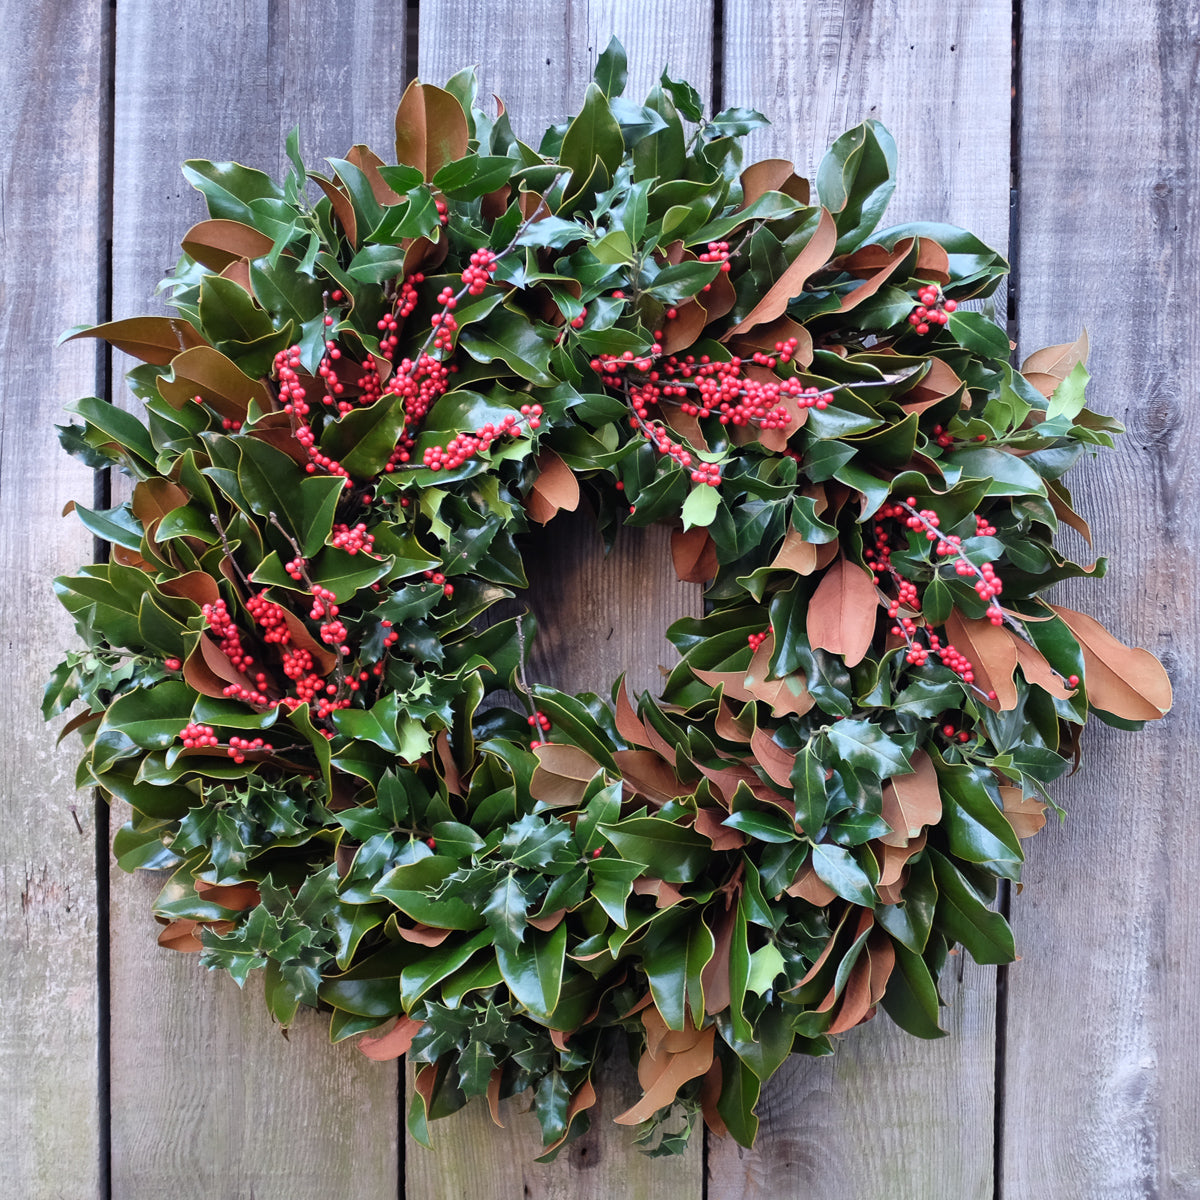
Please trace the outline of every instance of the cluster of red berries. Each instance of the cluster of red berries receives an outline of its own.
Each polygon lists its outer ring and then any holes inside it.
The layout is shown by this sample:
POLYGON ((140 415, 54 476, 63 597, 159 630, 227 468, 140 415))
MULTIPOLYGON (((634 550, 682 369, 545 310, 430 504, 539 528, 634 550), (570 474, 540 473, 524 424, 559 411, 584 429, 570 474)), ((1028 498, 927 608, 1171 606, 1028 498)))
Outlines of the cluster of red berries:
POLYGON ((467 287, 468 295, 479 296, 484 292, 496 269, 497 256, 489 249, 479 249, 471 254, 469 264, 462 272, 462 281, 467 287))
POLYGON ((365 524, 361 522, 352 527, 342 523, 334 524, 330 541, 330 545, 344 550, 350 555, 355 555, 361 551, 370 554, 373 549, 374 535, 368 532, 365 524))
POLYGON ((908 317, 908 323, 914 327, 916 333, 926 335, 934 324, 941 326, 948 323, 949 317, 957 308, 957 302, 952 299, 945 299, 937 285, 925 285, 918 292, 919 303, 908 317))
POLYGON ((747 641, 751 649, 756 652, 762 644, 773 631, 773 626, 769 626, 761 632, 748 634, 747 641))
POLYGON ((956 731, 954 725, 946 723, 942 728, 943 735, 949 739, 956 740, 961 744, 969 742, 971 737, 970 733, 965 730, 956 731))
MULTIPOLYGON (((874 545, 863 552, 872 569, 874 585, 881 587, 887 575, 896 586, 896 596, 888 602, 887 615, 895 622, 890 629, 891 635, 903 637, 908 646, 904 661, 913 666, 924 666, 932 653, 970 685, 974 683, 973 664, 951 644, 943 644, 937 634, 926 629, 927 647, 918 640, 922 628, 916 619, 921 614, 920 596, 915 583, 901 576, 891 564, 891 535, 887 523, 898 520, 910 531, 923 533, 927 541, 936 542, 935 552, 942 557, 954 556, 956 574, 976 576, 975 589, 982 599, 990 600, 1001 593, 1001 583, 991 562, 976 566, 962 553, 960 536, 939 533, 940 518, 934 509, 916 509, 916 497, 910 496, 903 501, 884 503, 874 518, 874 545)), ((977 536, 995 534, 995 528, 983 516, 975 514, 977 536)), ((1002 625, 1005 616, 998 605, 990 604, 986 614, 993 625, 1002 625)))
POLYGON ((263 738, 246 739, 239 736, 230 736, 227 752, 234 762, 239 764, 246 761, 245 751, 262 750, 265 744, 263 738))
POLYGON ((336 593, 318 584, 314 584, 310 587, 313 600, 309 615, 313 620, 319 620, 326 616, 333 617, 338 616, 339 608, 336 602, 336 593))
POLYGON ((720 271, 727 272, 731 269, 730 259, 730 248, 727 242, 721 241, 707 242, 707 250, 697 256, 697 261, 704 263, 710 263, 717 262, 721 263, 720 271))
POLYGON ((453 585, 447 582, 445 574, 439 571, 425 570, 423 573, 425 578, 437 586, 442 587, 444 595, 451 597, 454 593, 454 589, 453 585))
POLYGON ((263 640, 274 644, 285 645, 292 639, 286 621, 285 610, 279 605, 268 600, 263 592, 249 596, 246 602, 246 608, 257 624, 264 629, 263 640))
POLYGON ((540 404, 522 404, 518 414, 507 413, 498 425, 488 422, 471 433, 459 433, 444 446, 427 447, 423 455, 423 465, 433 471, 456 469, 473 456, 487 452, 496 439, 506 436, 516 436, 522 433, 526 427, 532 431, 540 427, 543 410, 540 404))
POLYGON ((245 673, 255 660, 243 650, 238 628, 229 613, 224 599, 219 599, 213 603, 205 604, 201 611, 207 623, 219 640, 220 649, 229 659, 234 668, 245 673))
MULTIPOLYGON (((538 710, 527 718, 527 722, 535 734, 541 734, 548 733, 552 727, 552 723, 547 715, 538 710)), ((530 747, 534 749, 545 743, 536 737, 530 741, 530 747)))
POLYGON ((205 725, 189 722, 181 731, 179 735, 184 747, 190 749, 195 748, 214 747, 219 745, 219 741, 212 727, 205 725))

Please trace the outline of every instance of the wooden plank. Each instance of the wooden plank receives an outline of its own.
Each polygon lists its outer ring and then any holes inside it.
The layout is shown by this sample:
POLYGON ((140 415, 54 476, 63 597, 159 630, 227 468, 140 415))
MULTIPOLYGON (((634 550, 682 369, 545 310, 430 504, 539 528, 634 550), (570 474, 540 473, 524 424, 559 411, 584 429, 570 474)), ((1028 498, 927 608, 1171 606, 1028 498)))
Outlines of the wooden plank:
POLYGON ((73 745, 60 753, 37 711, 46 677, 73 638, 72 623, 48 591, 51 576, 73 571, 91 556, 91 540, 76 522, 61 520, 62 507, 72 498, 91 504, 92 474, 59 450, 53 425, 65 422, 61 404, 96 389, 97 358, 93 346, 53 347, 63 327, 99 319, 102 289, 100 248, 103 129, 94 97, 103 93, 108 45, 104 16, 98 6, 74 1, 52 9, 13 2, 0 5, 0 24, 20 54, 5 54, 0 76, 0 290, 5 300, 0 340, 0 530, 5 569, 0 579, 0 666, 8 693, 0 771, 0 806, 5 834, 0 869, 0 965, 4 979, 4 1019, 0 1029, 0 1173, 8 1195, 98 1197, 104 1185, 100 1081, 97 894, 94 814, 89 796, 73 789, 73 745), (38 84, 31 87, 30 62, 38 63, 38 84))
POLYGON ((1177 686, 1174 713, 1138 736, 1098 726, 1085 737, 1083 770, 1057 789, 1068 821, 1035 847, 1013 920, 1024 960, 1011 970, 1002 1195, 1121 1200, 1151 1196, 1174 1200, 1200 1195, 1200 1127, 1197 1122, 1196 1081, 1200 1076, 1200 1013, 1193 999, 1200 973, 1200 930, 1191 900, 1200 833, 1191 811, 1200 773, 1196 676, 1200 621, 1195 589, 1181 574, 1197 553, 1200 528, 1190 502, 1200 490, 1195 448, 1200 432, 1193 398, 1200 383, 1200 359, 1195 322, 1200 293, 1195 267, 1200 240, 1195 157, 1197 12, 1195 6, 1101 3, 1086 8, 1056 0, 1024 9, 1020 87, 1018 306, 1022 350, 1073 339, 1085 324, 1092 340, 1090 405, 1126 421, 1130 434, 1067 477, 1079 507, 1091 519, 1097 553, 1113 555, 1104 584, 1063 587, 1063 603, 1091 612, 1124 641, 1147 647, 1163 659, 1177 686))
MULTIPOLYGON (((394 1065, 380 1066, 361 1058, 351 1046, 328 1047, 324 1019, 310 1013, 296 1023, 287 1042, 270 1023, 257 979, 241 994, 228 978, 206 978, 195 960, 156 948, 150 905, 161 880, 117 874, 113 882, 112 997, 113 1068, 112 1077, 113 1194, 128 1197, 194 1196, 291 1197, 320 1195, 337 1179, 355 1195, 384 1198, 397 1194, 397 1075, 394 1065)), ((122 3, 118 10, 113 304, 116 317, 153 311, 153 285, 174 264, 181 235, 204 214, 202 202, 178 173, 183 158, 235 159, 280 175, 287 131, 299 120, 307 161, 344 153, 355 141, 375 142, 386 152, 404 60, 404 5, 336 3, 161 5, 145 1, 122 3)))
MULTIPOLYGON (((494 91, 505 99, 519 135, 531 137, 578 105, 598 54, 615 31, 630 54, 630 96, 643 98, 665 63, 707 92, 711 75, 710 7, 679 0, 561 4, 561 0, 463 5, 453 0, 424 0, 421 6, 420 65, 422 77, 438 84, 465 64, 478 63, 483 96, 494 91)), ((585 519, 558 517, 542 535, 529 598, 543 632, 532 663, 531 678, 571 690, 605 690, 620 671, 629 671, 631 686, 657 688, 657 664, 673 661, 674 652, 661 636, 672 618, 699 611, 698 589, 681 586, 673 577, 666 530, 633 531, 605 561, 585 519)), ((532 1117, 518 1117, 509 1104, 510 1131, 496 1131, 480 1105, 433 1125, 434 1152, 410 1144, 406 1157, 408 1195, 480 1199, 507 1196, 597 1198, 619 1195, 669 1198, 701 1195, 701 1159, 699 1137, 683 1160, 648 1160, 630 1147, 630 1134, 611 1125, 611 1116, 634 1102, 637 1086, 628 1067, 607 1071, 601 1110, 593 1119, 591 1131, 549 1167, 531 1163, 541 1144, 532 1117)))
MULTIPOLYGON (((865 118, 881 119, 897 139, 900 183, 886 220, 941 219, 964 225, 1003 251, 1007 241, 1011 8, 1006 2, 918 2, 902 5, 725 0, 724 103, 758 107, 775 125, 755 134, 751 159, 773 155, 790 158, 811 176, 830 141, 865 118)), ((880 1017, 875 1025, 844 1036, 834 1060, 796 1061, 766 1089, 758 1149, 745 1153, 730 1142, 709 1141, 711 1194, 770 1198, 806 1185, 806 1192, 833 1200, 879 1194, 923 1200, 930 1196, 991 1197, 995 973, 966 964, 961 984, 943 989, 952 1003, 943 1016, 951 1037, 935 1043, 918 1043, 880 1017)))

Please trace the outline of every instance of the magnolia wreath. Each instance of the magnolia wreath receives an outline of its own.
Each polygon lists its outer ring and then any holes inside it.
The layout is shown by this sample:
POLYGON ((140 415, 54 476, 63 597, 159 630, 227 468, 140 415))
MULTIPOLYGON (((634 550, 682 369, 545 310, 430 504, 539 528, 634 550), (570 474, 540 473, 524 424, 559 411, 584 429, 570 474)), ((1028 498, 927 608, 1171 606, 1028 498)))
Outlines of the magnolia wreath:
POLYGON ((329 1012, 332 1038, 417 1064, 409 1128, 425 1142, 430 1118, 530 1089, 548 1155, 586 1129, 596 1063, 620 1036, 636 1061, 642 1097, 617 1119, 660 1154, 681 1148, 696 1118, 751 1145, 760 1089, 790 1053, 829 1054, 833 1036, 884 1010, 912 1035, 940 1037, 938 978, 956 943, 983 964, 1013 960, 1013 936, 992 900, 1022 868, 1021 840, 1043 825, 1048 785, 1073 766, 1087 713, 1127 729, 1168 710, 1170 683, 1150 653, 1122 645, 1092 618, 1041 598, 1053 583, 1104 571, 1070 562, 1052 541, 1062 524, 1089 538, 1061 477, 1087 448, 1111 445, 1118 423, 1085 407, 1084 341, 1039 351, 1015 371, 1007 335, 980 305, 1007 273, 1002 257, 961 228, 924 222, 876 230, 895 182, 895 143, 871 120, 836 140, 811 185, 781 159, 742 165, 741 139, 765 119, 747 108, 706 117, 693 87, 665 75, 641 105, 622 98, 626 57, 616 42, 602 55, 579 114, 530 145, 476 105, 474 75, 407 88, 396 118, 396 166, 359 144, 320 175, 306 170, 293 132, 283 184, 241 164, 189 161, 182 169, 209 205, 166 288, 174 312, 80 329, 142 360, 127 376, 143 418, 94 397, 77 400, 61 441, 92 467, 119 466, 133 481, 128 503, 74 511, 112 557, 55 582, 83 642, 55 670, 44 704, 49 717, 82 700, 80 783, 130 806, 113 846, 120 866, 171 872, 155 906, 161 941, 243 981, 260 968, 271 1014, 286 1027, 303 1005, 329 1012), (667 634, 679 655, 660 696, 567 694, 526 678, 533 617, 488 611, 523 587, 530 530, 586 500, 608 543, 622 526, 668 522, 678 577, 706 585, 704 615, 676 620, 667 634))

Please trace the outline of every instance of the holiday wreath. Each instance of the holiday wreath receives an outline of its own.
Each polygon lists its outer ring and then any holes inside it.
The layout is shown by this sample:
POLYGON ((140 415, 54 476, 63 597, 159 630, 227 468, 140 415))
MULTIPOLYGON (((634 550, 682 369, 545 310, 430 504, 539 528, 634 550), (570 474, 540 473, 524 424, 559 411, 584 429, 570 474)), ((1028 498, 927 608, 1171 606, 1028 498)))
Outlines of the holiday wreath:
POLYGON ((62 442, 94 467, 118 464, 134 480, 127 504, 76 512, 112 555, 55 584, 83 639, 52 676, 47 716, 83 699, 80 782, 131 806, 113 847, 120 865, 172 870, 156 904, 162 941, 244 980, 262 967, 269 1010, 286 1026, 302 1004, 329 1010, 334 1041, 362 1034, 366 1053, 418 1063, 410 1127, 424 1141, 429 1118, 530 1087, 549 1153, 585 1128, 601 1034, 615 1029, 631 1043, 644 1096, 618 1119, 678 1149, 695 1115, 751 1144, 759 1089, 791 1051, 816 1054, 880 1006, 918 1037, 939 1036, 938 974, 956 943, 984 964, 1013 959, 1012 933, 990 902, 1022 864, 1020 840, 1042 825, 1047 785, 1070 768, 1088 712, 1126 728, 1165 713, 1171 689, 1157 660, 1039 594, 1060 580, 1104 572, 1068 561, 1051 540, 1062 523, 1089 537, 1060 478, 1087 447, 1109 445, 1118 424, 1084 407, 1084 344, 1043 349, 1015 371, 1005 331, 963 302, 992 293, 1008 266, 969 232, 939 223, 876 229, 894 184, 895 145, 873 121, 838 138, 810 186, 780 159, 742 166, 740 139, 764 120, 745 108, 705 117, 694 89, 665 75, 642 105, 623 99, 625 56, 616 42, 603 54, 579 114, 530 146, 476 106, 473 74, 407 89, 396 116, 396 166, 356 145, 324 175, 307 172, 292 135, 284 184, 237 163, 187 162, 212 216, 189 230, 168 293, 177 316, 133 318, 83 330, 143 360, 127 377, 146 421, 93 397, 76 402, 62 442), (705 616, 678 620, 667 635, 680 654, 660 697, 569 695, 525 679, 532 618, 479 619, 524 583, 526 534, 584 495, 610 541, 621 524, 671 523, 677 574, 705 584, 705 616))

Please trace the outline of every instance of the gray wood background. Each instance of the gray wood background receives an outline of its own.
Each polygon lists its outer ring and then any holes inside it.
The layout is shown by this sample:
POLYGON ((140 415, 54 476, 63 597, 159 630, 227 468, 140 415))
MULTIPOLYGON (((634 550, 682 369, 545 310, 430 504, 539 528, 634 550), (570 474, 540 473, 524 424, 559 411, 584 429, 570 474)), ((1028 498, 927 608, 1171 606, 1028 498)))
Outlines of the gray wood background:
MULTIPOLYGON (((0 63, 0 647, 8 702, 0 711, 0 955, 0 1193, 17 1198, 419 1198, 586 1197, 953 1200, 1181 1200, 1200 1196, 1200 925, 1193 900, 1197 855, 1197 591, 1197 391, 1200 386, 1197 5, 1188 3, 962 0, 213 0, 188 3, 0 0, 7 49, 0 63), (868 115, 884 120, 899 142, 902 174, 891 217, 954 220, 1010 253, 1016 269, 1009 299, 1024 353, 1091 328, 1094 405, 1128 423, 1120 449, 1078 469, 1070 481, 1113 568, 1103 586, 1063 594, 1168 663, 1178 697, 1171 717, 1140 737, 1097 728, 1085 739, 1085 771, 1059 789, 1070 818, 1032 843, 1024 890, 1011 901, 1021 961, 1000 973, 964 962, 948 983, 950 1039, 922 1044, 880 1021, 845 1036, 834 1059, 789 1063, 766 1092, 756 1151, 698 1137, 682 1160, 644 1160, 604 1118, 630 1102, 630 1072, 615 1063, 596 1129, 551 1167, 526 1165, 537 1147, 530 1117, 510 1103, 503 1133, 476 1111, 438 1124, 434 1153, 404 1142, 404 1076, 327 1042, 321 1019, 301 1021, 286 1041, 268 1021, 260 996, 156 946, 149 906, 157 881, 109 873, 108 814, 72 790, 74 749, 57 750, 35 711, 43 681, 68 633, 47 582, 91 555, 90 538, 58 515, 69 498, 91 502, 92 478, 56 449, 53 425, 64 401, 105 389, 106 359, 87 343, 52 348, 62 327, 145 312, 202 205, 177 171, 184 157, 232 158, 279 173, 286 131, 299 119, 309 162, 363 140, 387 152, 394 106, 413 65, 433 83, 471 62, 530 134, 567 112, 613 31, 628 47, 634 94, 662 67, 774 118, 752 149, 812 170, 830 139, 868 115)), ((666 652, 659 628, 699 600, 664 571, 665 545, 656 533, 599 565, 578 528, 561 535, 534 598, 553 634, 539 653, 542 678, 591 686, 630 666, 649 673, 666 652), (638 634, 621 616, 651 593, 657 598, 638 634), (615 628, 603 645, 578 630, 615 628)))

